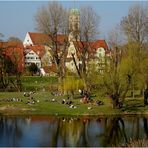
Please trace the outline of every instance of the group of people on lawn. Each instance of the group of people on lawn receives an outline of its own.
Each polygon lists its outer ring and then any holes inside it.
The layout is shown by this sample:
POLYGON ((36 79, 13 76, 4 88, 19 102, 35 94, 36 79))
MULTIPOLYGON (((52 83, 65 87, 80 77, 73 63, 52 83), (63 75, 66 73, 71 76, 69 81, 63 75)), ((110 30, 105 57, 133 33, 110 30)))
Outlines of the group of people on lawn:
POLYGON ((92 103, 96 105, 103 105, 104 103, 102 101, 98 100, 94 101, 91 97, 89 92, 86 90, 79 90, 79 92, 82 98, 81 97, 80 102, 85 104, 88 103, 92 103))
POLYGON ((80 100, 81 103, 87 103, 91 101, 90 94, 87 90, 83 90, 79 89, 79 92, 82 98, 80 100))

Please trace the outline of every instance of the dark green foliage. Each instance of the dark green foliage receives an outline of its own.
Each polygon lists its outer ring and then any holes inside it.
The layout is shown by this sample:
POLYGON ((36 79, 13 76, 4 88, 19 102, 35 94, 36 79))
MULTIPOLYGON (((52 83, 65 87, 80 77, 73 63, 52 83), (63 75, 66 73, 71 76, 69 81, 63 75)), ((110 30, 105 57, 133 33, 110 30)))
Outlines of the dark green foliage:
POLYGON ((17 68, 15 64, 13 64, 13 63, 10 59, 10 58, 5 57, 4 60, 5 69, 6 73, 11 74, 15 74, 17 72, 17 68))
POLYGON ((30 67, 29 65, 28 67, 29 73, 30 71, 32 75, 37 73, 39 70, 39 69, 35 63, 31 63, 30 67))

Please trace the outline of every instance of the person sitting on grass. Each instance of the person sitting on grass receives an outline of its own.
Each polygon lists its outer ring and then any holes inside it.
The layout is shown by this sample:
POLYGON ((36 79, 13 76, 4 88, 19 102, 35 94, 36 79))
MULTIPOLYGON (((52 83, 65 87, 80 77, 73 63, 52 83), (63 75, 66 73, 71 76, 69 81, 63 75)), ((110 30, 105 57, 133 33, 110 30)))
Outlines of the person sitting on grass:
POLYGON ((88 99, 85 95, 84 98, 81 99, 80 102, 85 104, 88 103, 88 99))
POLYGON ((66 100, 64 98, 61 103, 64 104, 66 103, 66 100))

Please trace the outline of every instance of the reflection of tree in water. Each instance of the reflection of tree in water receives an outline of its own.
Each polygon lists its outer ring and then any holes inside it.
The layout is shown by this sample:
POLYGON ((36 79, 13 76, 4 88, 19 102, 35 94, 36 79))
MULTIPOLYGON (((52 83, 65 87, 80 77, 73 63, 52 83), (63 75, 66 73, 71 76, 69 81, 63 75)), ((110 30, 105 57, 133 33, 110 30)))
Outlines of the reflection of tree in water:
POLYGON ((143 123, 144 129, 146 135, 146 139, 148 139, 148 127, 147 118, 144 117, 143 119, 143 123))
MULTIPOLYGON (((144 130, 145 134, 145 135, 148 140, 148 123, 147 118, 132 117, 125 118, 125 123, 121 117, 107 118, 99 118, 96 122, 96 119, 84 118, 64 118, 64 119, 56 117, 47 121, 41 121, 39 128, 40 133, 39 134, 40 137, 38 141, 33 141, 39 146, 45 146, 56 147, 60 146, 63 147, 69 147, 73 146, 74 147, 81 146, 85 147, 94 146, 121 146, 118 144, 122 143, 122 144, 127 142, 127 138, 126 134, 128 135, 128 139, 129 141, 131 137, 134 140, 141 138, 144 138, 143 133, 144 130), (128 133, 125 133, 125 126, 126 124, 126 132, 128 133), (139 120, 142 119, 144 120, 139 120)), ((1 117, 0 118, 0 146, 21 146, 22 142, 24 139, 25 134, 24 129, 26 122, 21 118, 7 117, 3 116, 1 117)), ((33 128, 32 125, 31 128, 33 128)))
POLYGON ((119 146, 119 143, 123 141, 124 139, 126 144, 127 140, 127 139, 125 131, 125 127, 123 119, 120 117, 113 117, 115 118, 111 119, 109 123, 107 123, 105 128, 104 131, 102 142, 102 146, 119 146))
POLYGON ((87 119, 82 122, 82 127, 81 125, 82 129, 81 127, 80 140, 79 139, 78 143, 79 146, 88 147, 89 145, 88 132, 88 125, 90 121, 91 120, 87 119))
POLYGON ((54 130, 52 130, 51 136, 52 134, 52 139, 54 142, 53 141, 52 146, 59 146, 57 145, 53 145, 57 143, 58 143, 59 139, 60 141, 60 146, 65 146, 63 147, 67 146, 69 147, 74 146, 72 147, 79 146, 88 146, 88 141, 89 141, 87 137, 87 126, 88 122, 83 122, 80 120, 78 119, 68 118, 65 120, 64 118, 64 121, 60 119, 58 121, 58 128, 54 130))
POLYGON ((71 119, 68 119, 64 121, 60 120, 63 121, 59 123, 61 123, 60 126, 60 134, 62 142, 62 145, 65 146, 77 146, 79 142, 81 132, 82 126, 82 124, 78 121, 73 119, 73 118, 69 118, 71 119))
POLYGON ((38 140, 38 145, 41 147, 49 147, 47 146, 53 147, 57 147, 58 145, 59 135, 59 131, 60 121, 57 117, 57 119, 53 118, 54 119, 50 118, 49 117, 49 121, 47 123, 45 122, 44 126, 43 126, 41 131, 43 132, 40 133, 40 137, 41 137, 39 141, 38 140))
POLYGON ((22 120, 19 122, 17 118, 11 117, 13 118, 3 117, 5 116, 1 117, 0 118, 0 139, 3 139, 3 143, 8 146, 19 146, 19 140, 21 139, 22 135, 22 131, 21 126, 22 120))

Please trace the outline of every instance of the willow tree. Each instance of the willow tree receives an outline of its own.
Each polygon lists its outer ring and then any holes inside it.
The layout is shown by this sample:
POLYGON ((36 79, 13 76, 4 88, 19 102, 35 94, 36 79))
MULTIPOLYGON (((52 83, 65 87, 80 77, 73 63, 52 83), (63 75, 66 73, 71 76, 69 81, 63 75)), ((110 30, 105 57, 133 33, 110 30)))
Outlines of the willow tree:
POLYGON ((36 17, 35 15, 36 23, 36 29, 41 32, 49 35, 50 39, 50 41, 47 45, 51 48, 53 59, 56 66, 57 72, 60 81, 64 77, 65 73, 64 63, 66 56, 66 50, 68 46, 68 37, 67 39, 68 31, 68 14, 67 10, 62 7, 58 2, 49 2, 47 6, 41 7, 37 12, 36 17), (64 36, 59 36, 60 33, 60 35, 62 34, 64 36))
MULTIPOLYGON (((135 77, 135 83, 138 82, 138 79, 142 79, 143 77, 143 81, 140 82, 145 83, 145 84, 148 89, 148 76, 144 73, 147 73, 147 56, 144 55, 147 55, 147 48, 148 47, 144 46, 148 44, 148 8, 141 5, 133 5, 129 10, 128 15, 124 17, 123 18, 121 22, 121 26, 124 33, 127 39, 127 42, 132 42, 138 45, 138 58, 139 72, 137 73, 137 77, 135 77)), ((137 85, 141 85, 140 83, 137 85)))
POLYGON ((120 104, 123 103, 126 97, 128 90, 130 90, 132 83, 134 77, 138 70, 139 70, 137 66, 138 64, 138 44, 136 47, 135 43, 131 43, 126 45, 122 49, 117 47, 112 51, 112 55, 110 60, 110 64, 108 65, 106 65, 103 75, 100 75, 100 81, 98 81, 98 85, 101 86, 100 89, 105 90, 106 95, 107 94, 111 97, 113 105, 113 109, 114 108, 120 107, 120 104))

